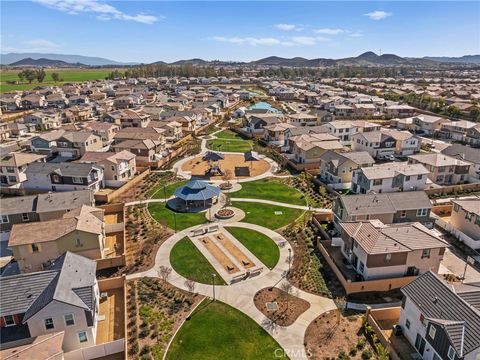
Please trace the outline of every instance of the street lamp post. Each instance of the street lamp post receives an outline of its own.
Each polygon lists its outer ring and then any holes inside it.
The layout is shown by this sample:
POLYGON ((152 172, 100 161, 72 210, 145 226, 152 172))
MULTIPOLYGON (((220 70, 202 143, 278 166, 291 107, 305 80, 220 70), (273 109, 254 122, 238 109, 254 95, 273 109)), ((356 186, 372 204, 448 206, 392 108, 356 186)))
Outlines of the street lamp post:
POLYGON ((175 234, 177 231, 177 224, 176 217, 176 213, 177 212, 173 211, 174 217, 174 224, 175 234))
POLYGON ((213 297, 213 301, 215 301, 215 280, 216 274, 212 273, 212 283, 213 297))

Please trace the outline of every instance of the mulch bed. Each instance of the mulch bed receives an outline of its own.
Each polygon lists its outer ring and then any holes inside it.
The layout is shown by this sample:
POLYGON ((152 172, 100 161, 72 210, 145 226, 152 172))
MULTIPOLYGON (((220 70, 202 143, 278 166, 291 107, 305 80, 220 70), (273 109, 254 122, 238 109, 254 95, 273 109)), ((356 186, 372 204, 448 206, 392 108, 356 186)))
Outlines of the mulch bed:
POLYGON ((280 326, 288 326, 294 323, 298 317, 308 309, 310 305, 307 301, 287 293, 281 289, 275 288, 264 288, 257 292, 254 297, 254 304, 265 316, 280 326), (276 302, 278 307, 276 311, 268 311, 266 304, 269 302, 276 302), (288 300, 288 307, 287 304, 287 298, 288 300))
POLYGON ((349 316, 342 316, 336 309, 325 313, 316 318, 308 327, 305 334, 304 343, 306 351, 310 359, 346 358, 342 354, 348 355, 350 359, 362 359, 362 353, 365 353, 364 357, 368 359, 368 354, 373 358, 374 353, 364 334, 362 326, 362 316, 354 314, 349 316))

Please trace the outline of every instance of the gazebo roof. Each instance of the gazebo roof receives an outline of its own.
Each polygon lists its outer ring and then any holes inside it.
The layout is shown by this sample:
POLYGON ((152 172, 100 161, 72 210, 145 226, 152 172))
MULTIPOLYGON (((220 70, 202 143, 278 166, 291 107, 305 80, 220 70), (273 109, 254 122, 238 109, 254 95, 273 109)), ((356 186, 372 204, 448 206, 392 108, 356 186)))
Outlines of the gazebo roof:
POLYGON ((208 161, 215 161, 224 160, 224 155, 222 154, 210 151, 209 151, 203 156, 203 160, 208 161))
POLYGON ((185 201, 202 201, 211 199, 219 195, 221 191, 219 187, 209 184, 205 181, 195 180, 189 182, 184 186, 180 187, 175 190, 175 196, 185 201))
POLYGON ((258 153, 254 151, 247 151, 249 152, 245 152, 244 155, 245 161, 256 161, 260 160, 260 157, 258 153))

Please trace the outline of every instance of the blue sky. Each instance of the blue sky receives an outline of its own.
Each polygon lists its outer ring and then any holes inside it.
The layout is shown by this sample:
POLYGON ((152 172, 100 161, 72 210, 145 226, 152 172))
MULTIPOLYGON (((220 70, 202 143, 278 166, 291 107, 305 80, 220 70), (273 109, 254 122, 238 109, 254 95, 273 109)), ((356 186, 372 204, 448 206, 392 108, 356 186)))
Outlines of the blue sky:
POLYGON ((288 57, 299 56, 309 58, 325 57, 336 58, 356 56, 365 51, 393 53, 403 56, 459 56, 467 54, 480 54, 480 2, 438 1, 417 2, 397 1, 369 2, 365 1, 333 2, 218 1, 202 2, 64 0, 1 1, 1 52, 36 52, 73 54, 104 57, 119 61, 151 62, 160 60, 171 61, 196 57, 210 60, 214 59, 247 61, 273 55, 288 57))

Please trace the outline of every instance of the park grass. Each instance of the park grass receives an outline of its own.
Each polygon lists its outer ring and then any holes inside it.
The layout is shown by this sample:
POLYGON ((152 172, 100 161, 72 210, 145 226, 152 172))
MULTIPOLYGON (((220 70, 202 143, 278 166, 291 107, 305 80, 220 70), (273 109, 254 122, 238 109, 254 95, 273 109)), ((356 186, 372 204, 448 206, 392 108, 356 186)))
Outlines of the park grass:
POLYGON ((278 262, 280 254, 277 244, 269 237, 257 231, 251 229, 236 227, 227 227, 226 230, 230 233, 249 250, 265 265, 270 269, 274 268, 278 262))
POLYGON ((219 139, 216 139, 207 141, 207 147, 211 150, 215 151, 228 152, 238 152, 243 153, 252 150, 253 146, 253 141, 251 140, 229 139, 231 140, 219 139))
POLYGON ((279 206, 267 204, 248 202, 234 202, 231 205, 243 210, 246 215, 242 222, 255 224, 274 230, 281 228, 293 222, 303 214, 304 210, 295 209, 279 206), (276 215, 275 212, 282 212, 282 214, 276 215))
POLYGON ((170 253, 170 263, 177 273, 196 282, 207 284, 212 284, 212 274, 216 274, 216 284, 221 285, 225 285, 226 283, 200 251, 197 248, 188 237, 184 237, 174 245, 170 253))
POLYGON ((175 190, 179 187, 184 186, 187 182, 188 184, 189 180, 183 180, 185 181, 180 181, 169 184, 165 186, 165 193, 164 191, 164 186, 159 186, 153 190, 153 192, 151 198, 158 199, 163 199, 165 198, 165 194, 167 199, 174 195, 175 190))
POLYGON ((204 300, 194 311, 191 316, 182 326, 174 338, 167 353, 166 360, 198 360, 235 359, 250 360, 287 359, 278 343, 260 326, 242 312, 220 301, 214 301, 204 300))
POLYGON ((248 182, 241 183, 242 188, 239 191, 232 193, 232 197, 237 198, 250 198, 261 199, 280 202, 290 204, 303 206, 307 205, 306 199, 302 193, 294 188, 285 184, 281 181, 273 178, 269 178, 248 182))
POLYGON ((19 90, 29 90, 39 86, 45 86, 60 85, 71 82, 79 82, 105 79, 112 70, 113 69, 45 69, 46 75, 44 82, 40 83, 36 82, 29 83, 24 81, 22 84, 6 84, 7 81, 20 81, 17 74, 22 70, 14 70, 2 71, 0 75, 0 91, 3 92, 19 90), (63 80, 56 83, 52 80, 51 73, 57 72, 63 80))
POLYGON ((153 218, 159 222, 167 225, 170 229, 175 229, 175 219, 176 221, 176 227, 177 231, 178 231, 197 225, 203 224, 207 222, 204 212, 198 213, 176 213, 170 209, 166 207, 166 204, 162 202, 163 203, 151 203, 148 205, 148 209, 153 218))
POLYGON ((246 140, 239 134, 234 132, 234 131, 227 129, 228 130, 224 130, 214 135, 216 137, 219 139, 230 140, 240 140, 238 141, 246 140))

